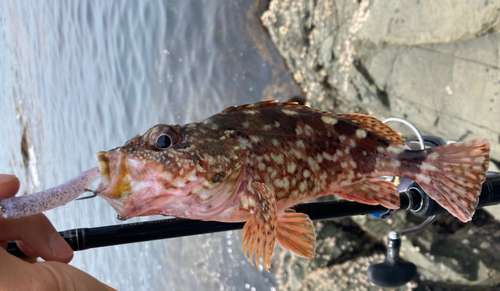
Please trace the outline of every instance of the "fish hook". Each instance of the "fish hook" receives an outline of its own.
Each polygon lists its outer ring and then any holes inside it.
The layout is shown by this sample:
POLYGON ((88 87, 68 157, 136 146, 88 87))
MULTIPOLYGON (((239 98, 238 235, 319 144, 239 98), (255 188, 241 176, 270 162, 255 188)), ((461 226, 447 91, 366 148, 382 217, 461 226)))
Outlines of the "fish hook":
POLYGON ((87 188, 83 189, 86 191, 84 192, 92 192, 93 194, 89 196, 83 197, 81 197, 74 200, 83 200, 93 198, 97 196, 97 194, 92 190, 87 188))

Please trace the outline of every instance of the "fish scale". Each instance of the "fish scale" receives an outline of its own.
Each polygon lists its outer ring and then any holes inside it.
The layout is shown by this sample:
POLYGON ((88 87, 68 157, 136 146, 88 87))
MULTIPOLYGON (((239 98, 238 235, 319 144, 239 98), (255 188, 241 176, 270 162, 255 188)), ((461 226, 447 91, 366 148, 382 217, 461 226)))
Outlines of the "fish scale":
POLYGON ((96 193, 107 200, 123 219, 139 216, 160 214, 186 218, 230 222, 245 221, 242 247, 252 263, 262 257, 266 270, 270 265, 270 258, 275 242, 283 248, 303 257, 314 258, 315 248, 314 227, 307 215, 290 211, 292 205, 333 193, 345 199, 367 204, 380 204, 391 209, 399 208, 399 196, 396 186, 376 177, 388 175, 407 177, 419 183, 424 190, 444 208, 464 222, 470 220, 474 212, 488 165, 490 141, 485 138, 418 151, 403 150, 404 142, 398 133, 375 118, 359 114, 336 115, 290 102, 265 101, 254 104, 230 107, 200 122, 183 125, 156 125, 143 134, 133 138, 122 147, 95 154, 103 177, 96 193))

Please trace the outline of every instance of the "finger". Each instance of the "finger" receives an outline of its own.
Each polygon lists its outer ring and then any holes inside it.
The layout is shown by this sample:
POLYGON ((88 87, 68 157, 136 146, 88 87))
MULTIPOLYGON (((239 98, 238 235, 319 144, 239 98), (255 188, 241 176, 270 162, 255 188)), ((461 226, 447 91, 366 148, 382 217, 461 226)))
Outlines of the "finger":
POLYGON ((15 176, 14 175, 0 174, 0 200, 6 198, 10 197, 15 196, 15 195, 19 189, 20 185, 19 179, 15 176))
POLYGON ((41 262, 33 264, 27 263, 12 256, 2 249, 0 249, 0 285, 0 290, 97 290, 108 291, 113 289, 87 274, 69 265, 58 262, 41 262))
POLYGON ((37 255, 35 251, 30 248, 27 244, 20 240, 17 240, 16 243, 20 251, 24 253, 27 257, 36 257, 37 255))
POLYGON ((13 219, 0 219, 0 241, 14 240, 23 242, 20 244, 23 249, 21 250, 27 250, 29 256, 39 256, 48 261, 58 261, 67 263, 73 258, 73 252, 71 248, 61 236, 57 232, 48 219, 42 213, 30 216, 13 219))
POLYGON ((37 257, 38 257, 37 253, 30 248, 27 244, 22 241, 19 240, 15 242, 17 243, 18 248, 27 256, 19 258, 27 262, 34 263, 37 261, 37 257))
POLYGON ((40 276, 38 283, 41 283, 44 287, 48 286, 47 290, 65 290, 100 290, 105 291, 116 290, 109 286, 102 283, 88 274, 72 266, 58 262, 43 262, 32 265, 39 270, 38 274, 46 273, 51 276, 40 276))

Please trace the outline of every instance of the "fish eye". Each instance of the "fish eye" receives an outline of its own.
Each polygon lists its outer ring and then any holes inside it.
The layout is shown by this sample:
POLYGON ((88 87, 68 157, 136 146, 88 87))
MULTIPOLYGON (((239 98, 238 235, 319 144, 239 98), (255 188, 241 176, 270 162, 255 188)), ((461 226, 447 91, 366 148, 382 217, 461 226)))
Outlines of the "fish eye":
POLYGON ((178 133, 175 129, 170 126, 166 125, 157 125, 151 129, 151 131, 149 134, 149 140, 148 147, 153 150, 158 151, 164 150, 169 148, 177 144, 179 139, 178 133))
POLYGON ((162 134, 156 139, 155 146, 160 149, 165 149, 171 146, 172 144, 172 138, 166 134, 162 134))

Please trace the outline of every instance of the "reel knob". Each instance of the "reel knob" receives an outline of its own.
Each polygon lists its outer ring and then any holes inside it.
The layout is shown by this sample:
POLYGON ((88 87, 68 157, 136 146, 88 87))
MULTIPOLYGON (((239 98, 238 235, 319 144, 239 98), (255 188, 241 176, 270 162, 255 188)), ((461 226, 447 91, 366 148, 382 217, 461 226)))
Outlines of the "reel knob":
POLYGON ((399 255, 401 240, 398 233, 391 231, 389 235, 386 258, 384 262, 370 266, 367 271, 367 275, 370 281, 377 285, 384 287, 397 287, 405 284, 411 280, 416 274, 416 265, 410 262, 405 262, 400 260, 399 255))

